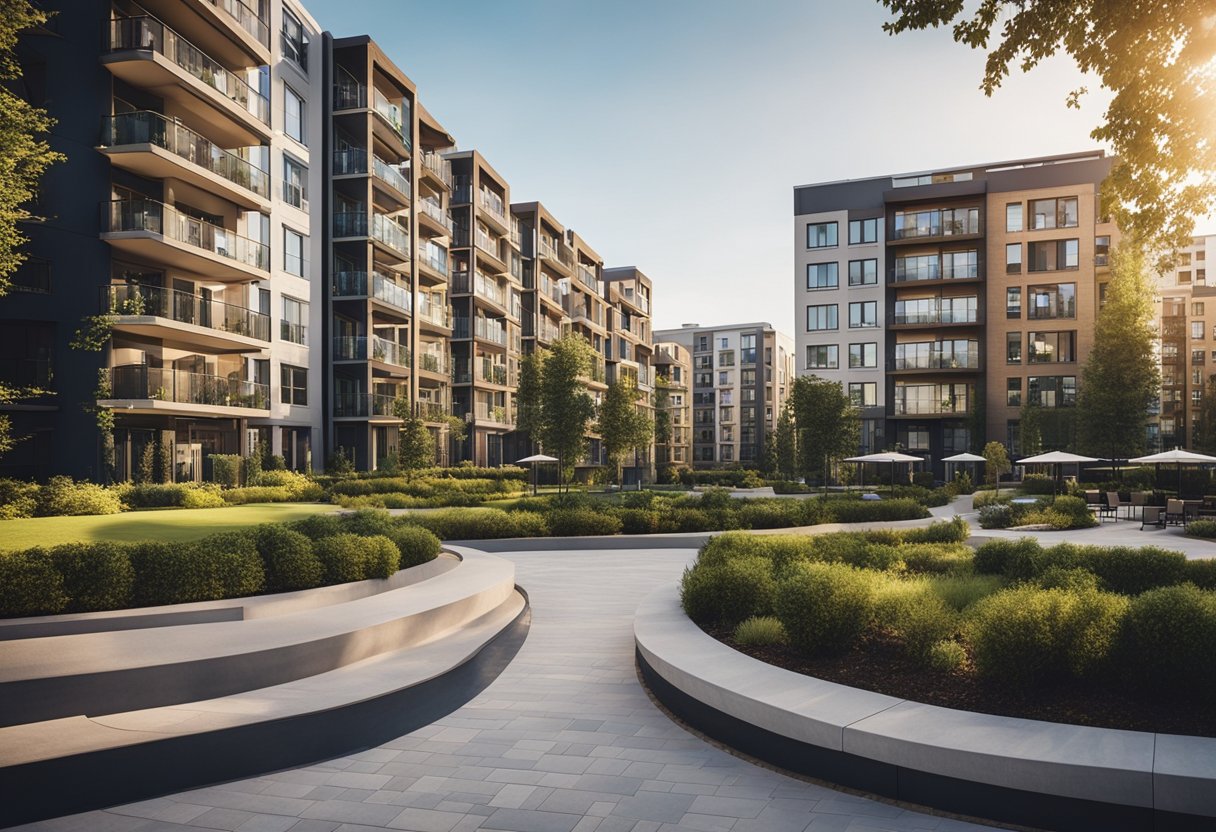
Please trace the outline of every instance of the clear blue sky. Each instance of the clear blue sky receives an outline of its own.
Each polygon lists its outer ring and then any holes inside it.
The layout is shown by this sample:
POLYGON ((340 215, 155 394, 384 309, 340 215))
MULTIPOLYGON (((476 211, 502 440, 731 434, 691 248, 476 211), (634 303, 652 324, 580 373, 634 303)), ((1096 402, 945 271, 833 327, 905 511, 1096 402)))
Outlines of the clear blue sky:
POLYGON ((540 200, 603 255, 607 265, 637 265, 655 282, 655 328, 764 319, 793 334, 793 185, 1095 148, 1088 135, 1106 105, 1094 82, 1081 112, 1064 108, 1065 94, 1085 82, 1069 62, 1056 59, 1027 76, 1017 75, 991 100, 978 91, 984 56, 953 43, 948 32, 908 33, 892 39, 880 30, 887 13, 875 0, 613 0, 609 2, 470 2, 466 0, 304 0, 320 24, 337 36, 371 34, 418 86, 421 100, 465 148, 478 148, 511 183, 513 201, 540 200))

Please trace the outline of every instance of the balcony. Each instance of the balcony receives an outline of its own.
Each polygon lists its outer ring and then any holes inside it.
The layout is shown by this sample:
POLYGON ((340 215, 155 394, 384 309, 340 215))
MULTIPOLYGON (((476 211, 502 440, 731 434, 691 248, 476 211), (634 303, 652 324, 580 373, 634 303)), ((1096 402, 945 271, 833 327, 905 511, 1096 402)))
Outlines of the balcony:
POLYGON ((558 242, 554 245, 543 236, 539 236, 537 250, 542 260, 564 277, 572 277, 573 256, 572 251, 564 243, 558 242))
POLYGON ((474 360, 477 380, 487 383, 502 386, 516 386, 517 380, 516 373, 509 371, 507 365, 483 358, 474 360))
POLYGON ((450 330, 452 326, 450 310, 443 295, 437 294, 438 300, 434 300, 431 293, 420 293, 419 298, 418 316, 419 322, 432 328, 438 328, 446 330, 450 330))
POLYGON ((896 258, 891 283, 906 283, 948 280, 975 280, 980 278, 978 263, 972 262, 959 265, 944 263, 937 257, 927 258, 896 258))
POLYGON ((560 325, 554 323, 548 318, 541 316, 533 334, 534 337, 541 342, 550 344, 560 339, 562 332, 560 325))
POLYGON ((493 406, 485 402, 476 402, 473 415, 475 420, 479 422, 487 422, 494 425, 509 426, 514 426, 514 414, 511 409, 500 406, 493 406))
POLYGON ((102 61, 115 76, 137 88, 149 90, 208 120, 209 134, 226 147, 260 145, 270 134, 270 102, 244 79, 240 78, 156 18, 146 15, 112 19, 108 28, 108 41, 102 61), (200 101, 209 106, 206 114, 197 107, 200 101))
POLYGON ((433 272, 442 278, 447 279, 449 272, 448 266, 447 251, 441 247, 427 241, 420 248, 418 255, 419 265, 433 272))
POLYGON ((267 279, 270 263, 270 250, 268 246, 227 229, 184 214, 171 206, 146 198, 130 198, 103 203, 102 238, 117 250, 221 281, 243 281, 267 279))
POLYGON ((302 346, 307 346, 307 325, 298 323, 294 323, 287 320, 280 319, 280 340, 284 342, 290 343, 302 346))
POLYGON ((410 352, 408 348, 382 337, 373 335, 369 338, 365 336, 335 336, 333 342, 333 358, 337 361, 374 361, 399 367, 410 368, 410 352))
POLYGON ((407 155, 412 147, 412 127, 409 123, 409 103, 403 100, 400 104, 391 100, 378 89, 372 89, 372 110, 378 117, 372 124, 377 135, 382 135, 391 146, 393 141, 400 144, 407 155), (388 130, 382 130, 381 125, 387 126, 388 130))
POLYGON ((651 307, 649 298, 633 289, 627 288, 622 291, 621 296, 624 301, 631 305, 645 316, 649 316, 651 307))
POLYGON ((419 400, 416 404, 417 413, 425 422, 444 422, 451 414, 451 407, 442 402, 423 400, 419 400))
POLYGON ((500 346, 506 346, 506 331, 501 321, 478 316, 473 319, 472 329, 470 333, 470 319, 466 316, 453 316, 454 329, 452 337, 458 339, 467 339, 473 336, 479 340, 500 346))
POLYGON ((417 369, 422 372, 448 377, 450 372, 449 364, 446 354, 435 352, 423 352, 418 355, 418 365, 417 369))
POLYGON ((268 65, 271 61, 269 23, 255 10, 256 2, 247 3, 242 0, 145 0, 141 5, 168 25, 193 38, 198 46, 227 66, 268 65))
POLYGON ((500 253, 500 239, 492 236, 480 228, 476 228, 474 235, 474 243, 479 254, 483 256, 483 260, 488 259, 490 265, 498 274, 507 272, 508 268, 500 253))
POLYGON ((921 416, 952 415, 965 416, 970 411, 970 404, 974 398, 974 386, 961 384, 925 385, 905 385, 895 384, 894 391, 893 416, 921 416))
POLYGON ((568 311, 572 322, 577 323, 584 323, 601 329, 605 328, 603 310, 598 308, 589 310, 584 307, 579 307, 568 311))
POLYGON ((978 208, 960 208, 956 209, 936 209, 917 211, 897 212, 894 217, 892 241, 921 240, 944 237, 959 237, 979 235, 981 232, 978 208))
POLYGON ((888 369, 895 372, 936 371, 962 371, 975 372, 980 369, 981 354, 978 342, 971 341, 966 349, 946 348, 941 343, 896 345, 894 358, 888 363, 888 369), (914 346, 917 349, 906 349, 914 346), (900 347, 905 347, 901 352, 900 347))
POLYGON ((105 117, 100 150, 109 157, 115 166, 150 179, 176 178, 224 198, 248 210, 268 210, 270 195, 270 178, 268 173, 239 155, 224 149, 182 124, 150 110, 105 117))
POLYGON ((439 186, 450 191, 453 186, 453 180, 450 162, 444 159, 439 153, 432 151, 424 151, 421 158, 422 164, 420 171, 420 175, 430 179, 433 185, 439 186))
POLYGON ((114 331, 158 340, 170 345, 213 352, 253 351, 265 348, 270 340, 270 317, 243 307, 211 300, 189 293, 161 287, 142 285, 113 285, 102 288, 101 310, 114 316, 114 331))
POLYGON ((408 348, 393 341, 375 335, 371 336, 371 349, 370 360, 404 368, 410 368, 411 355, 408 348))
POLYGON ((579 378, 585 381, 600 385, 606 385, 607 374, 606 369, 606 361, 601 357, 596 356, 591 358, 584 372, 580 373, 579 378))
POLYGON ((419 220, 430 225, 441 234, 451 235, 453 231, 452 221, 447 211, 443 209, 441 205, 429 198, 420 200, 416 203, 419 210, 419 220))
POLYGON ((394 420, 399 421, 395 414, 395 404, 398 397, 381 394, 351 393, 335 392, 333 403, 333 414, 335 418, 370 418, 379 417, 383 420, 394 420))
POLYGON ((904 306, 902 302, 896 302, 895 313, 889 318, 889 324, 893 326, 973 325, 982 322, 978 309, 978 298, 933 299, 929 302, 919 302, 914 306, 904 306))
POLYGON ((101 406, 136 413, 174 415, 208 415, 242 417, 256 414, 269 415, 269 386, 235 378, 195 373, 163 368, 156 368, 141 364, 112 367, 106 375, 109 385, 98 402, 101 406))
POLYGON ((368 294, 367 272, 361 271, 341 271, 334 274, 332 292, 334 298, 347 298, 370 297, 407 314, 412 311, 412 295, 409 288, 396 283, 389 277, 374 272, 372 276, 372 294, 368 294))
POLYGON ((508 303, 506 291, 501 287, 496 279, 488 276, 478 270, 471 275, 468 271, 458 271, 453 274, 451 289, 454 294, 472 294, 484 299, 499 308, 505 313, 508 303))
POLYGON ((490 222, 503 234, 509 234, 511 229, 503 199, 501 196, 483 187, 479 189, 478 204, 482 211, 481 217, 490 222))
POLYGON ((401 261, 408 260, 410 252, 409 234, 399 223, 387 216, 377 212, 372 214, 369 233, 368 215, 365 210, 335 212, 334 217, 334 236, 338 239, 371 237, 374 241, 378 242, 400 257, 401 261))
POLYGON ((594 268, 588 266, 582 263, 578 263, 575 272, 578 280, 595 293, 600 295, 599 283, 594 268))
POLYGON ((333 89, 333 107, 335 111, 360 110, 367 108, 367 87, 342 67, 337 67, 336 77, 333 89))

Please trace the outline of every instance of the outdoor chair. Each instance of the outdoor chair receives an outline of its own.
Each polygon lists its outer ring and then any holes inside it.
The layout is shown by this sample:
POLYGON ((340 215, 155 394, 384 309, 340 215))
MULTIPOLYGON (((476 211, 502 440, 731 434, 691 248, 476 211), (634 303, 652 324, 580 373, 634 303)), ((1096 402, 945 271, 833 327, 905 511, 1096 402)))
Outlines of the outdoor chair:
POLYGON ((1148 501, 1148 495, 1144 492, 1133 492, 1130 496, 1129 517, 1133 517, 1137 510, 1142 514, 1145 507, 1148 501))
POLYGON ((1117 521, 1117 515, 1118 499, 1116 494, 1113 503, 1110 499, 1111 495, 1109 492, 1105 501, 1099 501, 1095 507, 1097 511, 1099 521, 1108 516, 1113 517, 1117 521))
POLYGON ((1122 502, 1117 492, 1106 492, 1106 498, 1107 506, 1110 512, 1117 522, 1118 518, 1118 512, 1119 508, 1127 508, 1128 504, 1122 502))
POLYGON ((1165 512, 1165 524, 1183 525, 1185 522, 1185 507, 1182 501, 1177 499, 1168 499, 1165 512))
POLYGON ((1166 517, 1165 508, 1158 506, 1146 506, 1142 508, 1140 530, 1143 531, 1146 527, 1161 528, 1165 528, 1166 522, 1166 517))
POLYGON ((1100 506, 1102 502, 1100 496, 1100 492, 1097 490, 1085 490, 1085 498, 1087 506, 1092 507, 1100 506))

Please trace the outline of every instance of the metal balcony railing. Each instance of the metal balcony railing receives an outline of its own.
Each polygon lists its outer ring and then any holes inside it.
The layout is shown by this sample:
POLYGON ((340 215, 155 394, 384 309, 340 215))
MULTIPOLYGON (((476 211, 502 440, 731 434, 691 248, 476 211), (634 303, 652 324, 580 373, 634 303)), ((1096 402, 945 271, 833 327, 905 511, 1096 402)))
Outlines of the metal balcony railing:
POLYGON ((502 197, 484 187, 480 189, 479 199, 479 203, 481 207, 490 213, 495 215, 505 223, 506 221, 506 213, 504 203, 502 197))
POLYGON ((447 356, 444 354, 432 352, 425 352, 418 355, 418 369, 424 371, 439 374, 446 374, 450 371, 447 356))
POLYGON ((103 203, 103 227, 106 232, 143 231, 153 233, 261 270, 268 270, 270 266, 270 250, 268 246, 240 235, 233 231, 187 215, 166 204, 145 198, 129 198, 103 203))
POLYGON ((409 179, 396 167, 373 155, 373 163, 372 168, 374 176, 407 196, 411 196, 411 187, 409 179))
POLYGON ((112 367, 108 373, 109 386, 108 397, 115 400, 153 400, 179 403, 269 410, 269 386, 240 379, 235 372, 227 377, 188 372, 166 368, 156 368, 141 364, 112 367))
POLYGON ((394 408, 396 397, 383 394, 351 393, 334 392, 334 417, 345 417, 395 416, 394 408))
POLYGON ((290 343, 307 346, 307 325, 280 319, 280 340, 290 343))
POLYGON ((102 311, 121 316, 154 316, 225 332, 246 336, 268 342, 270 338, 270 317, 247 308, 204 298, 190 293, 162 287, 132 284, 102 287, 102 311))

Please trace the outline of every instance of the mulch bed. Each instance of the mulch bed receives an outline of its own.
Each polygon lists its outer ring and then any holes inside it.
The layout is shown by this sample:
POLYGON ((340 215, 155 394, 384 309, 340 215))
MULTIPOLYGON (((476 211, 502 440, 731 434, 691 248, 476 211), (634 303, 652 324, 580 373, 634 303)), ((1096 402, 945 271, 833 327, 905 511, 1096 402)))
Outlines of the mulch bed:
POLYGON ((982 713, 1062 723, 1173 734, 1216 737, 1216 695, 1209 691, 1195 691, 1195 700, 1185 701, 1165 690, 1145 691, 1139 694, 1115 690, 1096 681, 1071 683, 1022 692, 980 681, 968 667, 948 674, 923 668, 906 657, 895 638, 873 637, 863 641, 856 649, 839 656, 809 658, 787 647, 748 647, 735 644, 729 633, 709 630, 709 634, 737 650, 762 661, 798 673, 854 687, 927 704, 982 713))

